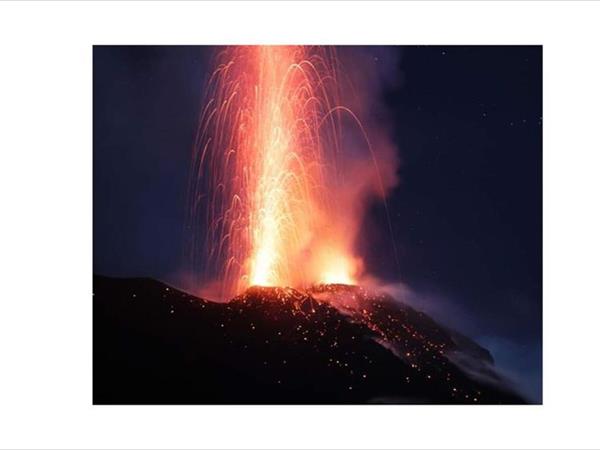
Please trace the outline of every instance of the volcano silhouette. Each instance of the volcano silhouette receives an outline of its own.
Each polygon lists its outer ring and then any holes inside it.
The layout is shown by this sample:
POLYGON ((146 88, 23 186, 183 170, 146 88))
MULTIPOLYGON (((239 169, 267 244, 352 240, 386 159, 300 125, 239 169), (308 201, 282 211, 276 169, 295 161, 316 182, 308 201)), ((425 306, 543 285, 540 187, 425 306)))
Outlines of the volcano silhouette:
POLYGON ((438 324, 428 316, 385 294, 373 294, 360 287, 343 285, 321 285, 302 291, 289 288, 253 287, 227 303, 218 303, 197 298, 150 278, 118 279, 94 276, 93 319, 93 399, 95 404, 263 404, 448 403, 526 403, 497 372, 491 354, 469 338, 438 324))

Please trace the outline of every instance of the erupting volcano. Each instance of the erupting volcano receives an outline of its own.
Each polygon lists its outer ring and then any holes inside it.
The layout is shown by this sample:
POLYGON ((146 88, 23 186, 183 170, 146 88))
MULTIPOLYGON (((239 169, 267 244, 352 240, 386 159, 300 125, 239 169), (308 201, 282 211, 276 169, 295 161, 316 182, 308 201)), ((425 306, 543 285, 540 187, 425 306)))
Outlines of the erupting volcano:
POLYGON ((373 133, 358 110, 368 98, 351 79, 334 48, 295 46, 226 47, 214 56, 214 69, 207 79, 191 162, 188 189, 186 257, 194 279, 185 292, 151 279, 114 279, 96 276, 94 280, 94 399, 95 403, 518 403, 524 401, 494 368, 492 355, 469 338, 444 326, 378 288, 358 249, 368 243, 363 219, 368 205, 379 204, 387 229, 369 230, 371 234, 387 235, 388 251, 398 260, 385 194, 397 183, 398 162, 383 133, 373 133))

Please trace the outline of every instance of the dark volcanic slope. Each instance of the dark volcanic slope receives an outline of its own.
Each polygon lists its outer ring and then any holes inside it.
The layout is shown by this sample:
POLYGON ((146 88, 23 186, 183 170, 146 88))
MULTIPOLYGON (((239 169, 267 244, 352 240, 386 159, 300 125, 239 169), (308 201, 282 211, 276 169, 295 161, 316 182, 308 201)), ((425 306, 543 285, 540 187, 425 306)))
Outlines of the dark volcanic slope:
POLYGON ((94 284, 94 404, 310 403, 523 403, 523 399, 512 393, 493 369, 493 361, 489 352, 467 338, 440 326, 426 315, 383 295, 372 295, 357 287, 338 285, 317 286, 306 292, 285 288, 253 288, 226 304, 201 300, 150 279, 113 279, 95 276, 94 284))

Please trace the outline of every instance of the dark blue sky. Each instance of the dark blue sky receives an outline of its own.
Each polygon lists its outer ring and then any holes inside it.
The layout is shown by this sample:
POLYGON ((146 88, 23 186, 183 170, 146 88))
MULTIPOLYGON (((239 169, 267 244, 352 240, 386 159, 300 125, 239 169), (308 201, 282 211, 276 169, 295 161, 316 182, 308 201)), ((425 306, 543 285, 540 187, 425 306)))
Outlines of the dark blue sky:
MULTIPOLYGON (((390 78, 377 102, 383 104, 402 163, 399 174, 401 182, 388 197, 400 265, 396 267, 385 232, 360 243, 369 270, 390 283, 402 281, 423 298, 423 307, 490 347, 501 367, 510 372, 532 398, 540 399, 541 373, 542 243, 542 47, 483 47, 403 47, 360 51, 361 58, 371 53, 389 66, 390 78)), ((94 272, 114 276, 148 276, 170 280, 181 270, 187 171, 211 47, 94 47, 94 272)), ((380 205, 372 205, 364 226, 381 225, 385 217, 380 205)))

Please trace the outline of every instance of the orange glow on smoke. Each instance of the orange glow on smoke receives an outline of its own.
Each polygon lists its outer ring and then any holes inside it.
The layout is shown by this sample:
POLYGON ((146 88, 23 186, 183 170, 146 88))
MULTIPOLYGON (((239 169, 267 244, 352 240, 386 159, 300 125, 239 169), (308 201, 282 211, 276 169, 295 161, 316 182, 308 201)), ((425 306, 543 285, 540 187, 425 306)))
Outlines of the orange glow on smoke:
POLYGON ((358 222, 340 201, 340 186, 347 182, 341 169, 341 117, 347 110, 340 105, 337 60, 333 49, 296 46, 245 46, 226 49, 216 56, 216 68, 206 87, 207 92, 196 142, 191 181, 193 226, 206 231, 203 243, 192 243, 206 249, 200 262, 207 278, 219 281, 221 296, 226 297, 236 294, 251 285, 300 287, 316 283, 356 283, 362 269, 362 261, 352 252, 358 222))
POLYGON ((353 257, 343 252, 330 251, 326 248, 322 248, 322 253, 317 257, 318 263, 316 264, 317 272, 316 282, 320 283, 329 284, 356 284, 358 276, 362 271, 362 259, 353 257))

